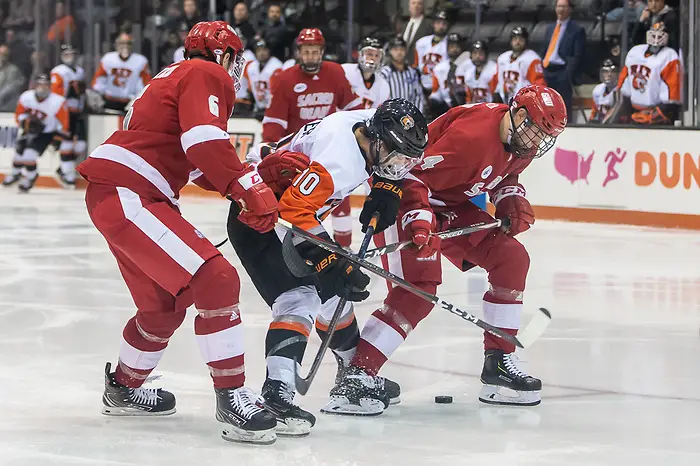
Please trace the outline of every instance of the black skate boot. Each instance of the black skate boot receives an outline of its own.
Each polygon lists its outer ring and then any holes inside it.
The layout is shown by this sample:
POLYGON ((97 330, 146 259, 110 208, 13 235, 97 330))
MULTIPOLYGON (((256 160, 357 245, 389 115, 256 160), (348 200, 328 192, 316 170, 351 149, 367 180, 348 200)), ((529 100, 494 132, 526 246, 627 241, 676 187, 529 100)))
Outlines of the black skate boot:
POLYGON ((30 178, 23 176, 18 187, 20 193, 28 193, 33 187, 35 183, 38 176, 34 176, 34 177, 30 179, 30 178))
POLYGON ((284 436, 299 437, 307 436, 310 432, 311 428, 315 425, 316 420, 314 415, 304 410, 293 403, 295 392, 283 382, 278 380, 267 379, 264 383, 262 390, 262 396, 264 400, 263 406, 277 418, 277 426, 276 430, 277 434, 284 436))
POLYGON ((517 357, 512 353, 506 353, 501 350, 486 350, 484 365, 481 376, 481 380, 484 385, 481 390, 479 397, 480 401, 489 404, 525 406, 537 406, 541 401, 540 393, 542 385, 541 380, 533 377, 520 370, 517 365, 517 357))
POLYGON ((62 171, 60 167, 56 169, 56 177, 57 181, 61 184, 64 189, 72 190, 76 189, 76 183, 73 179, 73 181, 67 179, 62 171))
POLYGON ((223 424, 222 429, 222 438, 229 441, 243 443, 261 444, 265 445, 274 443, 276 439, 275 428, 277 423, 274 415, 262 408, 262 398, 246 387, 225 389, 215 389, 217 402, 216 419, 223 424))
MULTIPOLYGON (((384 390, 390 395, 390 405, 395 405, 400 403, 400 394, 401 392, 399 384, 387 378, 379 376, 374 376, 376 387, 380 390, 384 390)), ((332 351, 338 365, 338 367, 335 379, 335 384, 338 385, 341 381, 345 372, 349 366, 345 360, 334 351, 332 351)))
POLYGON ((2 183, 2 187, 7 187, 11 186, 20 181, 21 177, 21 173, 15 173, 17 174, 12 174, 6 175, 2 183))
POLYGON ((114 378, 114 373, 110 373, 111 364, 107 363, 105 369, 105 388, 102 399, 103 403, 102 414, 116 416, 163 416, 172 414, 176 412, 175 406, 176 402, 174 395, 167 391, 155 388, 130 388, 118 383, 114 378))
POLYGON ((379 415, 389 406, 390 396, 387 391, 379 387, 375 377, 368 375, 363 369, 351 365, 345 371, 340 382, 331 389, 329 402, 321 409, 322 413, 347 415, 368 416, 379 415))

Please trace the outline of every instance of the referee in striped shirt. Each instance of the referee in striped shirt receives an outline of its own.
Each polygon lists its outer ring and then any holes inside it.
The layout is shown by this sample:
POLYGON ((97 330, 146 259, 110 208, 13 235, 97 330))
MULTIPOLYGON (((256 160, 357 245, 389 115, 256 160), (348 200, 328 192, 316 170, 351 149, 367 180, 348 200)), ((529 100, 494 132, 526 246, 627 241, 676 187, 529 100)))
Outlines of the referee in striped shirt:
POLYGON ((406 41, 400 36, 394 36, 387 44, 386 48, 391 61, 389 65, 382 67, 380 73, 389 84, 390 90, 390 99, 402 98, 407 100, 412 103, 422 112, 425 106, 424 96, 420 80, 420 76, 418 70, 409 66, 406 60, 407 48, 406 41))

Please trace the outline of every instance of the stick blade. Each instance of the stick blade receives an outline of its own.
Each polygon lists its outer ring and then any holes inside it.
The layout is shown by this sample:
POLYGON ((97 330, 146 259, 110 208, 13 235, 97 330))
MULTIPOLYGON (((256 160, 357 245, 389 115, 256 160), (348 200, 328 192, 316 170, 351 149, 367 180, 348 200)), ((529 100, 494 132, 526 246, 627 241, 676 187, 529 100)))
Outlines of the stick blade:
POLYGON ((552 317, 550 311, 544 308, 539 308, 530 322, 526 327, 519 332, 517 339, 519 341, 522 348, 529 348, 533 343, 539 339, 546 330, 551 322, 552 317))
POLYGON ((291 231, 287 231, 282 242, 282 253, 283 259, 288 268, 293 275, 298 278, 302 278, 316 274, 315 268, 307 263, 299 254, 293 243, 293 234, 291 231))
POLYGON ((301 395, 306 395, 311 385, 311 381, 303 378, 301 376, 299 373, 298 365, 295 360, 294 368, 295 384, 296 391, 301 395))

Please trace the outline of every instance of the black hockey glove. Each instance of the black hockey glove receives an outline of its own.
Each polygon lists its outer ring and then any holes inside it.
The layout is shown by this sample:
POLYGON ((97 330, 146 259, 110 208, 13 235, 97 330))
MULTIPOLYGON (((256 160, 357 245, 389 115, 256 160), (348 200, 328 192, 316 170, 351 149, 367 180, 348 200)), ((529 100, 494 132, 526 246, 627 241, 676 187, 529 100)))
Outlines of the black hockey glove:
POLYGON ((24 120, 24 132, 32 134, 40 134, 44 131, 45 126, 43 122, 37 118, 31 116, 24 120))
POLYGON ((373 176, 372 188, 364 203, 359 219, 362 225, 362 233, 366 232, 370 221, 374 213, 378 212, 380 216, 374 231, 375 234, 383 231, 396 222, 398 214, 400 202, 403 194, 402 189, 402 180, 396 181, 375 176, 373 176))
MULTIPOLYGON (((370 293, 366 289, 370 282, 370 277, 361 271, 360 268, 351 263, 347 259, 308 243, 301 243, 297 248, 301 256, 311 262, 318 273, 317 277, 319 281, 319 294, 323 302, 334 296, 343 296, 346 291, 346 287, 350 287, 348 301, 359 302, 368 298, 370 293)), ((330 242, 329 236, 325 233, 319 236, 330 242)))

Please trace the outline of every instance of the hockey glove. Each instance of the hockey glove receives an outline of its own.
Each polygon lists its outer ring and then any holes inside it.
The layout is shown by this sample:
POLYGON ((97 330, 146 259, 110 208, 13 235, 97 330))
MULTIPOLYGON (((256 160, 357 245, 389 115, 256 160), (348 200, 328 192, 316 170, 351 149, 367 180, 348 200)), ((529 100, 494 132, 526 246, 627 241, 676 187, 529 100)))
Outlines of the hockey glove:
POLYGON ((430 257, 440 250, 441 239, 437 236, 430 234, 434 231, 436 222, 433 213, 428 210, 415 210, 405 213, 402 219, 402 226, 405 232, 410 236, 412 241, 418 250, 416 256, 419 258, 425 259, 430 257))
POLYGON ((385 179, 374 175, 371 190, 364 203, 359 219, 362 226, 362 233, 366 232, 371 219, 375 212, 380 214, 374 233, 379 233, 395 223, 398 215, 399 207, 403 192, 401 186, 402 182, 385 179))
POLYGON ((496 218, 503 220, 505 225, 509 225, 505 232, 509 236, 514 236, 529 229, 531 225, 535 223, 534 211, 525 196, 526 192, 521 184, 502 187, 492 194, 492 201, 496 207, 496 218))
MULTIPOLYGON (((297 248, 301 256, 307 259, 316 269, 320 287, 319 294, 323 302, 333 296, 344 296, 349 286, 348 301, 359 302, 368 298, 370 293, 366 289, 370 282, 370 277, 361 271, 361 269, 342 257, 318 247, 314 246, 309 243, 301 243, 297 248)), ((318 235, 330 242, 330 238, 327 233, 318 235)))
POLYGON ((43 122, 37 118, 30 116, 24 120, 24 132, 31 134, 40 134, 44 131, 45 126, 43 122))
POLYGON ((266 232, 271 230, 277 222, 278 216, 278 205, 277 200, 273 192, 262 180, 259 174, 251 168, 241 176, 232 184, 233 188, 229 196, 241 206, 241 213, 237 216, 241 221, 250 227, 260 232, 266 232))
POLYGON ((265 184, 267 184, 277 196, 281 196, 284 191, 291 185, 295 177, 309 166, 309 157, 302 153, 287 151, 278 151, 267 156, 257 165, 257 170, 265 184))

